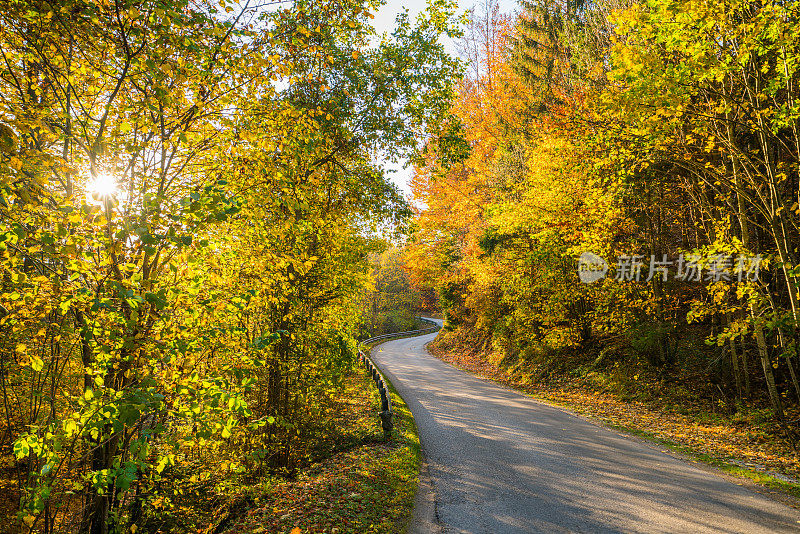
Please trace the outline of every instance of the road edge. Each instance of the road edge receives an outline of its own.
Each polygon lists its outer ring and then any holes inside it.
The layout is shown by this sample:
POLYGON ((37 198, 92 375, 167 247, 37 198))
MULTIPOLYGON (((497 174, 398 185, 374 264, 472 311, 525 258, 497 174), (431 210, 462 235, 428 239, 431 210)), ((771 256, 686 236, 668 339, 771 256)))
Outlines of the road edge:
MULTIPOLYGON (((390 377, 391 373, 384 372, 384 378, 391 393, 398 396, 406 405, 411 418, 412 429, 419 444, 418 459, 417 487, 415 491, 413 509, 405 525, 404 534, 440 534, 444 531, 438 517, 436 502, 436 491, 429 473, 429 468, 423 445, 420 439, 415 419, 412 411, 405 400, 395 387, 390 377)), ((374 348, 387 342, 416 337, 429 334, 427 333, 413 334, 396 338, 380 340, 366 347, 368 355, 374 348)), ((427 346, 430 341, 422 346, 430 356, 427 346)))
POLYGON ((443 530, 437 515, 436 493, 429 472, 428 463, 423 450, 421 448, 420 461, 420 468, 417 491, 415 495, 414 510, 411 520, 407 527, 406 534, 440 534, 443 530))

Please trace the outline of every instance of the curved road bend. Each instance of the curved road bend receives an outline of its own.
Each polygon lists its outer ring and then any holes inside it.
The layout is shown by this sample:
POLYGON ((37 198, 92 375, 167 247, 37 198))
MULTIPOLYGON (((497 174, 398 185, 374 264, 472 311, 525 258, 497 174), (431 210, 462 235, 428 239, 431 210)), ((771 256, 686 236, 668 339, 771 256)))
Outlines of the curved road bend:
POLYGON ((618 434, 565 411, 540 403, 526 396, 463 372, 429 355, 423 346, 436 336, 431 334, 383 343, 373 353, 373 359, 391 381, 408 404, 416 420, 432 486, 433 501, 428 518, 418 509, 410 532, 479 533, 494 534, 532 532, 616 532, 721 533, 800 532, 800 512, 753 491, 663 452, 644 442, 618 434))

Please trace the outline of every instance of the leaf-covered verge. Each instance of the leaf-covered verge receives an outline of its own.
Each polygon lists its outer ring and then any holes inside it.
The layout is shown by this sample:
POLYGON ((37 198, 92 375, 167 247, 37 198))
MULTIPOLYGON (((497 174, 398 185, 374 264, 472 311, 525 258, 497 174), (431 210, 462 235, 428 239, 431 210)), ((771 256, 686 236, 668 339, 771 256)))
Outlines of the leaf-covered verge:
POLYGON ((443 332, 427 347, 431 353, 446 362, 477 375, 522 391, 537 399, 566 408, 615 428, 657 443, 687 456, 692 460, 712 465, 732 475, 748 478, 760 485, 779 490, 796 498, 800 496, 800 456, 787 440, 776 439, 774 422, 767 411, 738 411, 734 415, 715 409, 713 402, 688 394, 685 381, 663 382, 654 375, 628 375, 624 369, 585 371, 581 373, 563 373, 542 377, 529 364, 505 361, 497 355, 474 350, 469 343, 458 340, 453 332, 443 332))
POLYGON ((378 414, 379 396, 365 371, 359 370, 349 377, 346 387, 329 408, 331 437, 317 449, 324 457, 298 472, 295 480, 283 480, 249 488, 249 493, 243 492, 239 502, 248 502, 248 508, 240 510, 238 516, 216 532, 237 533, 295 533, 393 533, 402 532, 413 510, 414 497, 418 482, 420 450, 416 428, 408 407, 391 387, 395 424, 391 442, 383 442, 378 414))

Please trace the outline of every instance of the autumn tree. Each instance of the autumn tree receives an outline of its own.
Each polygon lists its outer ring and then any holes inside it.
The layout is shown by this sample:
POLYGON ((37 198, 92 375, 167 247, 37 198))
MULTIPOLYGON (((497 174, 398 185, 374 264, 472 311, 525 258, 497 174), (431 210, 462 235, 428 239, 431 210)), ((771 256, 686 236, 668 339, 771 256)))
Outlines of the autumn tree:
POLYGON ((3 438, 16 459, 20 525, 27 531, 104 533, 139 525, 174 524, 181 497, 198 479, 293 467, 295 448, 320 399, 334 390, 354 358, 357 299, 367 281, 367 254, 378 249, 371 229, 402 219, 408 208, 370 157, 389 145, 402 154, 414 153, 416 134, 426 130, 451 96, 451 75, 455 67, 436 40, 441 32, 451 32, 450 4, 434 1, 415 24, 403 17, 393 37, 372 45, 369 6, 359 2, 307 1, 258 5, 192 0, 169 3, 146 0, 106 2, 22 0, 8 4, 2 16, 0 209, 2 366, 3 438))
POLYGON ((496 10, 485 9, 465 46, 475 52, 441 134, 428 140, 428 156, 415 178, 414 189, 420 205, 415 236, 407 252, 418 279, 437 287, 456 344, 525 365, 526 372, 600 368, 612 361, 665 379, 682 381, 694 365, 708 369, 702 392, 734 410, 765 395, 777 419, 800 393, 797 365, 798 146, 794 31, 799 17, 795 6, 777 4, 724 6, 707 2, 654 0, 647 2, 523 2, 517 19, 503 24, 496 10), (589 286, 577 281, 577 259, 584 250, 601 255, 610 266, 604 280, 589 286), (701 272, 695 279, 685 275, 686 259, 701 272))

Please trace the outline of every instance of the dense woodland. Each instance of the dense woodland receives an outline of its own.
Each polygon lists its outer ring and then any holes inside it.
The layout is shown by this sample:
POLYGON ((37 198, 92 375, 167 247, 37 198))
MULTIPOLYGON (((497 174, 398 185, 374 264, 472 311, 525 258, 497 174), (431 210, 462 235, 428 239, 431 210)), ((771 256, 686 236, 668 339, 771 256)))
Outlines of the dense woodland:
POLYGON ((200 492, 224 495, 225 487, 275 473, 293 474, 330 397, 355 363, 366 292, 371 288, 369 257, 386 247, 386 229, 396 227, 411 212, 375 160, 415 156, 418 141, 432 136, 452 97, 457 62, 445 53, 438 37, 453 30, 451 6, 437 0, 414 22, 402 14, 392 36, 375 36, 369 4, 359 1, 240 2, 225 0, 8 0, 0 8, 0 257, 0 365, 2 478, 0 530, 95 533, 176 530, 200 492))
POLYGON ((407 331, 430 326, 419 321, 420 314, 429 314, 438 312, 437 297, 433 287, 422 291, 414 285, 405 266, 404 249, 391 247, 384 251, 370 256, 370 284, 365 291, 362 307, 362 327, 364 336, 375 336, 390 333, 407 331))
POLYGON ((460 49, 469 64, 442 135, 429 142, 426 163, 418 168, 413 187, 419 215, 407 255, 417 285, 437 289, 450 332, 436 342, 448 350, 473 350, 532 381, 568 378, 624 389, 635 398, 657 397, 669 391, 679 404, 725 414, 749 414, 768 423, 770 438, 797 444, 799 384, 798 379, 798 248, 800 244, 800 103, 800 6, 794 2, 723 2, 700 0, 603 0, 570 2, 522 0, 518 16, 503 15, 491 0, 473 13, 460 49), (578 258, 589 251, 608 262, 608 276, 591 284, 579 281, 578 258))
POLYGON ((710 0, 522 0, 514 14, 502 14, 493 0, 485 0, 461 20, 448 0, 431 0, 416 21, 402 14, 392 35, 376 36, 371 21, 376 4, 359 0, 5 0, 0 14, 0 530, 14 532, 146 532, 190 530, 186 517, 249 485, 295 476, 332 416, 331 399, 360 388, 353 374, 359 338, 414 327, 416 313, 442 311, 447 322, 438 347, 476 353, 534 381, 569 379, 610 383, 655 396, 666 390, 688 405, 767 422, 768 438, 797 445, 800 410, 799 348, 800 208, 800 5, 791 1, 721 3, 710 0), (375 161, 413 162, 413 199, 406 201, 375 161), (579 258, 587 251, 610 266, 605 277, 591 284, 579 280, 579 258), (447 54, 443 35, 456 41, 460 58, 447 54))

